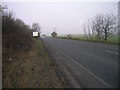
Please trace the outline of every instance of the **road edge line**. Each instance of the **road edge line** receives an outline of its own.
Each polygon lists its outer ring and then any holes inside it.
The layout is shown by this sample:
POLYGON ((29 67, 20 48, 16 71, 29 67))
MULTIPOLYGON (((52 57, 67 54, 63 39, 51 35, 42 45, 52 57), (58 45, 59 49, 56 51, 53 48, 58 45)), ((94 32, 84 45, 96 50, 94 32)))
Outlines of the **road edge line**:
POLYGON ((87 69, 83 66, 77 62, 71 57, 67 55, 63 52, 56 48, 59 52, 60 52, 65 56, 66 56, 72 61, 78 65, 85 70, 90 74, 103 83, 110 88, 114 88, 112 86, 107 83, 99 77, 94 74, 87 69))

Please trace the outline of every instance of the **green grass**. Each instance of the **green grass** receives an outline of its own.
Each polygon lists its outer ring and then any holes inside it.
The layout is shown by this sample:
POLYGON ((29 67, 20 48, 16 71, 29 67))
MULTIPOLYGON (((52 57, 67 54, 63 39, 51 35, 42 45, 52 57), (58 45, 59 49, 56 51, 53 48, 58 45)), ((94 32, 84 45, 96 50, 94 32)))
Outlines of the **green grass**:
POLYGON ((92 39, 91 40, 89 36, 87 40, 86 36, 73 36, 70 38, 63 36, 65 37, 57 37, 60 38, 67 39, 78 40, 87 41, 98 42, 111 44, 120 45, 120 40, 119 42, 120 36, 116 35, 112 36, 109 36, 107 42, 106 42, 103 40, 97 40, 96 37, 92 37, 94 38, 92 39))
POLYGON ((118 36, 111 36, 113 37, 109 37, 107 41, 109 43, 118 44, 118 42, 119 44, 118 39, 119 41, 118 36))

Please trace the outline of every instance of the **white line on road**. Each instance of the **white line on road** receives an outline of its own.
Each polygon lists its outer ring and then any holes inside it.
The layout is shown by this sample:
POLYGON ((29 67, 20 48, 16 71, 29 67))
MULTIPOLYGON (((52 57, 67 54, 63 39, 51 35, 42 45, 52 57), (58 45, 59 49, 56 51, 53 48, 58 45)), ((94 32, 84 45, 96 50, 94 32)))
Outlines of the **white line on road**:
MULTIPOLYGON (((78 65, 89 73, 97 79, 103 83, 110 88, 114 88, 112 86, 107 83, 99 77, 94 74, 90 71, 77 62, 72 58, 71 57, 67 55, 63 52, 56 48, 56 49, 64 55, 66 56, 72 61, 76 64, 78 65)), ((55 48, 55 47, 54 46, 54 48, 55 48)))
POLYGON ((118 55, 118 52, 114 52, 109 50, 104 50, 104 51, 109 53, 118 55))

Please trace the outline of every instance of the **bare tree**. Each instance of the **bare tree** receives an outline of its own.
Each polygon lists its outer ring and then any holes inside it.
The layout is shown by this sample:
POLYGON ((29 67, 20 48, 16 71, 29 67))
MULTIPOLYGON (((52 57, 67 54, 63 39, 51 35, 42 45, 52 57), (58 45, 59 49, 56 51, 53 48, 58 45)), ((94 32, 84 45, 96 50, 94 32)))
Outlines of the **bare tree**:
POLYGON ((70 33, 69 35, 68 33, 67 38, 71 39, 72 37, 70 33))
POLYGON ((54 30, 51 34, 52 37, 57 37, 57 34, 54 30))
POLYGON ((101 40, 103 38, 105 42, 106 42, 109 36, 115 34, 117 34, 118 30, 117 16, 116 18, 113 14, 109 14, 105 15, 100 14, 96 16, 93 20, 92 27, 93 31, 95 31, 98 39, 101 40))
POLYGON ((40 33, 40 30, 41 28, 38 23, 33 23, 32 26, 33 31, 35 31, 40 33))
MULTIPOLYGON (((88 27, 87 25, 88 29, 88 34, 91 41, 93 38, 93 30, 88 22, 88 27)), ((89 22, 89 20, 87 21, 89 22)))
POLYGON ((102 28, 101 27, 103 23, 103 16, 99 15, 100 16, 97 15, 92 21, 92 26, 91 27, 95 34, 96 34, 97 40, 101 40, 102 38, 102 28))
POLYGON ((84 24, 84 30, 85 36, 87 40, 92 40, 93 38, 94 33, 92 27, 90 26, 89 19, 88 20, 88 25, 85 26, 84 24), (87 27, 86 28, 86 26, 87 26, 87 27))
POLYGON ((84 33, 87 40, 89 40, 89 38, 87 32, 85 25, 84 25, 83 29, 84 27, 84 33))

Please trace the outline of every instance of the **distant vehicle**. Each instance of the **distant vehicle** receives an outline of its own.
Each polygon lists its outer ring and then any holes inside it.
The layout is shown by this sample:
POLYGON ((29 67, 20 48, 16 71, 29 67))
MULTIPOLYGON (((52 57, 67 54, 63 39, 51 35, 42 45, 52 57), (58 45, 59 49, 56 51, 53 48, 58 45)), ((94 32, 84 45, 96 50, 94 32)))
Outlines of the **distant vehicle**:
POLYGON ((40 37, 45 38, 47 36, 44 34, 40 37))

